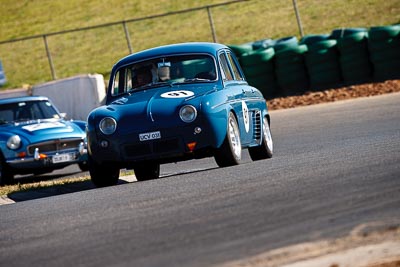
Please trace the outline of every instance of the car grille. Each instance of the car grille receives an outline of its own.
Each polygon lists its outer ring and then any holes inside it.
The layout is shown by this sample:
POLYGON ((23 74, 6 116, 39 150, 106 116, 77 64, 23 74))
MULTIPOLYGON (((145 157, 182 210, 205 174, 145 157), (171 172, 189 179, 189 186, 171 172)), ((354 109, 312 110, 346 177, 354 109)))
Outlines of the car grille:
POLYGON ((261 143, 261 113, 258 109, 257 111, 254 111, 253 118, 254 131, 253 136, 254 140, 258 141, 257 142, 257 143, 261 143))
POLYGON ((83 142, 83 139, 57 139, 59 140, 54 140, 46 142, 40 143, 35 144, 28 146, 28 154, 33 155, 34 153, 36 148, 38 148, 40 153, 58 152, 66 150, 74 149, 78 149, 80 143, 83 142))
POLYGON ((134 158, 138 158, 151 154, 165 154, 174 153, 182 151, 179 140, 175 138, 173 139, 158 141, 149 142, 141 144, 127 145, 124 148, 125 154, 127 157, 134 158))

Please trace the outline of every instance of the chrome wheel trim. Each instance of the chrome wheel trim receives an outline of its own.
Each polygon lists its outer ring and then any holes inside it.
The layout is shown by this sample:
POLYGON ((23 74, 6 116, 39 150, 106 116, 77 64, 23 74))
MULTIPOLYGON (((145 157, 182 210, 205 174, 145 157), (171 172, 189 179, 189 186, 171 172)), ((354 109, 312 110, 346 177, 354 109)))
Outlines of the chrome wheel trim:
POLYGON ((272 153, 273 151, 273 144, 272 137, 270 129, 267 118, 264 118, 263 129, 263 133, 264 137, 263 137, 268 148, 272 153))
POLYGON ((241 159, 241 149, 242 151, 241 144, 239 130, 235 119, 234 117, 230 117, 229 120, 229 138, 233 152, 236 158, 239 160, 241 159))

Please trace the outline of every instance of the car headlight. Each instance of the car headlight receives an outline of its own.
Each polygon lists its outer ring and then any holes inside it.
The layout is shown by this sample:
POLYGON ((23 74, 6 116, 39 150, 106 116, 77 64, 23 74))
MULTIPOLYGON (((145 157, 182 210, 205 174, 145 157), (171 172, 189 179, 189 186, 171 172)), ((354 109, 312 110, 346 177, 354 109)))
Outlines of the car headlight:
POLYGON ((15 150, 20 148, 21 144, 21 139, 18 135, 14 135, 10 137, 7 142, 7 147, 10 149, 15 150))
POLYGON ((117 123, 115 119, 111 117, 106 117, 102 119, 99 124, 99 127, 102 133, 106 135, 110 135, 114 133, 116 129, 117 125, 117 123))
POLYGON ((179 112, 179 115, 182 121, 188 123, 192 122, 196 119, 197 115, 197 111, 195 107, 190 105, 186 105, 181 108, 179 112))

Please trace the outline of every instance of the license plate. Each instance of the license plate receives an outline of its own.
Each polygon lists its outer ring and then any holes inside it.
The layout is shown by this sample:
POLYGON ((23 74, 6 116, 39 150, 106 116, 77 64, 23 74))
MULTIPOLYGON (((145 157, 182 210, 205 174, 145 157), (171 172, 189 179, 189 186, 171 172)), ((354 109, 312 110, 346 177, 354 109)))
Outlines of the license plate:
POLYGON ((143 133, 139 134, 139 140, 141 141, 145 141, 157 139, 160 139, 161 137, 160 131, 157 131, 153 132, 143 133))
POLYGON ((55 163, 59 163, 71 161, 73 160, 73 158, 72 154, 57 154, 59 155, 54 155, 52 158, 52 162, 55 163))

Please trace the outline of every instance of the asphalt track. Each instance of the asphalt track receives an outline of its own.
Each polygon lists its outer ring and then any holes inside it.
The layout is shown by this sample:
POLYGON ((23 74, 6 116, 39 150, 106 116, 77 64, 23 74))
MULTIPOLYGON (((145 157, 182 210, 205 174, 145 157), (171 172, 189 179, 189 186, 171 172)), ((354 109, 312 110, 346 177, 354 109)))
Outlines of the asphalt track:
POLYGON ((227 168, 218 168, 212 159, 200 160, 162 166, 163 178, 151 181, 126 183, 107 188, 93 189, 9 204, 0 206, 0 264, 7 266, 214 266, 298 243, 345 236, 357 226, 371 222, 400 222, 400 93, 272 112, 272 131, 274 142, 274 158, 252 163, 245 154, 243 165, 227 168))

